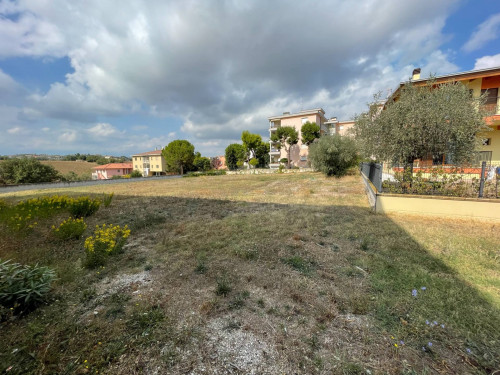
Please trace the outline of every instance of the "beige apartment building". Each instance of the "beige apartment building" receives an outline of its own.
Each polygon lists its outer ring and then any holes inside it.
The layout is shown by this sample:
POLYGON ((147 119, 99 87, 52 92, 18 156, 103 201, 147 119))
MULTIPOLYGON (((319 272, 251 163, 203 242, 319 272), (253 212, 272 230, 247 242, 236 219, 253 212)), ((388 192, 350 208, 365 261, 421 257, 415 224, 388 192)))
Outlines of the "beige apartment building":
POLYGON ((350 131, 354 126, 355 122, 354 120, 344 121, 338 121, 336 117, 334 117, 325 122, 325 126, 327 127, 329 135, 333 135, 337 134, 343 136, 350 135, 350 131))
POLYGON ((166 164, 165 160, 162 155, 162 150, 156 150, 132 155, 133 169, 141 172, 144 177, 153 176, 164 175, 166 172, 166 164))
MULTIPOLYGON (((320 126, 320 131, 322 135, 330 133, 330 128, 326 125, 327 119, 325 116, 325 111, 321 108, 306 110, 295 113, 284 112, 282 115, 278 116, 269 117, 269 127, 270 137, 279 127, 290 126, 295 128, 299 135, 299 142, 295 145, 291 146, 290 157, 290 165, 294 167, 308 167, 308 146, 302 143, 301 126, 307 122, 314 122, 320 126)), ((283 158, 288 158, 288 154, 284 147, 280 149, 276 148, 276 143, 270 141, 270 168, 279 168, 279 160, 283 158)))

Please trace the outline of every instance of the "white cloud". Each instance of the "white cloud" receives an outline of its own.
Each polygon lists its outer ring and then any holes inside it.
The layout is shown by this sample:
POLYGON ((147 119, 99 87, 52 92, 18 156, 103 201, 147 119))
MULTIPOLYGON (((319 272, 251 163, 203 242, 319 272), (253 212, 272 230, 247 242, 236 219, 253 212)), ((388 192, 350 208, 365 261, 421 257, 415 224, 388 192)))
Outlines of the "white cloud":
POLYGON ((16 134, 21 132, 22 130, 22 128, 20 127, 13 127, 15 128, 11 128, 6 131, 10 134, 16 134))
POLYGON ((77 137, 77 132, 73 130, 68 130, 70 131, 66 131, 60 134, 58 138, 59 142, 70 143, 72 143, 76 141, 77 137))
POLYGON ((500 12, 489 17, 487 20, 480 24, 463 47, 462 47, 464 51, 469 52, 479 49, 489 42, 498 38, 500 33, 500 12))
POLYGON ((239 138, 242 130, 246 129, 267 136, 267 117, 282 112, 322 106, 330 117, 348 118, 360 111, 375 92, 392 90, 400 81, 409 77, 413 68, 420 66, 424 72, 445 73, 457 70, 449 55, 438 49, 447 38, 442 31, 455 0, 408 2, 388 0, 381 3, 368 0, 353 2, 338 1, 297 2, 256 0, 248 3, 201 0, 186 2, 157 0, 122 2, 90 0, 84 3, 61 0, 0 2, 0 51, 0 56, 69 57, 73 70, 63 82, 53 83, 48 91, 31 93, 17 110, 17 118, 8 123, 10 128, 20 125, 17 121, 49 123, 51 129, 61 129, 59 137, 70 144, 80 145, 82 152, 91 152, 92 148, 106 147, 119 153, 138 152, 160 144, 164 146, 176 136, 188 138, 207 153, 220 153, 226 142, 239 138), (183 124, 179 132, 176 126, 167 126, 155 136, 144 121, 130 129, 137 131, 132 138, 115 119, 132 114, 173 119, 183 124), (287 27, 283 25, 304 25, 304 20, 315 20, 304 27, 287 27), (117 12, 119 6, 119 17, 110 17, 117 12))
POLYGON ((99 123, 94 126, 88 129, 89 133, 95 136, 102 137, 107 137, 114 134, 118 133, 117 129, 112 126, 111 124, 107 123, 99 123))
POLYGON ((484 56, 480 58, 476 59, 475 65, 474 66, 474 70, 479 69, 484 69, 489 68, 496 67, 500 66, 500 54, 495 54, 497 55, 488 56, 484 56))

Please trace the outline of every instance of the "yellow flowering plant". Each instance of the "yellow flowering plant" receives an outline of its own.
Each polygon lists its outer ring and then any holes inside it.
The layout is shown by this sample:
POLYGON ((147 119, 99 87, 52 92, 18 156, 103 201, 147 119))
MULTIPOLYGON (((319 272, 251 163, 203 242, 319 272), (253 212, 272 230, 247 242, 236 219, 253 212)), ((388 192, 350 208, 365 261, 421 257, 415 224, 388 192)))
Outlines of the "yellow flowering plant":
POLYGON ((52 232, 55 237, 62 240, 79 239, 83 234, 87 226, 84 222, 83 218, 75 219, 70 217, 62 222, 57 227, 53 225, 52 228, 52 232))
POLYGON ((86 238, 84 245, 87 257, 86 261, 87 267, 96 267, 104 264, 108 256, 119 252, 122 250, 125 243, 130 234, 130 228, 129 230, 126 224, 123 228, 118 225, 111 225, 104 224, 101 226, 96 226, 96 227, 92 236, 86 238))

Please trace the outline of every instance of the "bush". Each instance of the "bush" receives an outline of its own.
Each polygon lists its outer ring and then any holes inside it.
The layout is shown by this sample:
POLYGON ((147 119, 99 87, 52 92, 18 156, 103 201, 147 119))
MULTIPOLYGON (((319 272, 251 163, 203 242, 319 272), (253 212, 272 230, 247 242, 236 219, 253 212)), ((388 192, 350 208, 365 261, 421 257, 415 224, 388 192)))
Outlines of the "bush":
POLYGON ((79 239, 82 235, 87 227, 82 218, 78 219, 73 219, 71 217, 61 223, 58 227, 52 225, 53 234, 55 237, 61 240, 79 239))
POLYGON ((86 262, 87 267, 94 267, 104 265, 108 256, 120 252, 130 234, 130 231, 126 225, 122 228, 118 225, 115 226, 103 224, 102 227, 96 226, 93 236, 87 238, 84 245, 87 257, 86 262))
POLYGON ((259 160, 255 158, 252 158, 249 162, 250 165, 255 168, 259 163, 259 160))
POLYGON ((41 162, 36 159, 28 158, 23 158, 21 159, 12 159, 4 160, 0 165, 0 179, 9 184, 33 183, 50 182, 61 179, 59 173, 51 166, 42 164, 41 162))
POLYGON ((335 176, 339 177, 344 175, 347 173, 348 169, 356 165, 358 161, 356 146, 353 139, 346 136, 334 135, 321 137, 318 142, 311 144, 309 152, 309 159, 313 168, 324 173, 329 176, 335 176))
POLYGON ((213 176, 226 175, 226 171, 224 170, 209 170, 211 171, 201 172, 189 172, 183 177, 192 177, 209 176, 213 176))
POLYGON ((9 260, 5 261, 0 261, 0 305, 5 307, 14 309, 14 313, 23 312, 32 309, 41 303, 45 301, 47 295, 51 288, 51 284, 55 279, 55 272, 51 268, 36 265, 32 266, 24 265, 17 263, 13 263, 9 260))
POLYGON ((142 173, 138 170, 133 170, 131 174, 130 175, 131 178, 139 178, 143 177, 142 173))
POLYGON ((71 199, 68 204, 69 211, 74 218, 86 217, 90 216, 96 212, 100 208, 101 201, 97 199, 93 199, 83 196, 85 197, 80 197, 75 199, 71 199))

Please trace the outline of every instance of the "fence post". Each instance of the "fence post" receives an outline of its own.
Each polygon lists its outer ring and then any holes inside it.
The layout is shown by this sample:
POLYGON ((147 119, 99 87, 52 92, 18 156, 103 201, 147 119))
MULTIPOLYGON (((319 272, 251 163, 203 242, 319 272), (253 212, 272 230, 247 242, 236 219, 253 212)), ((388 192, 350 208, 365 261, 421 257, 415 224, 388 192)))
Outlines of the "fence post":
POLYGON ((484 188, 485 179, 486 161, 483 161, 481 167, 480 185, 479 190, 479 198, 483 198, 484 188))

